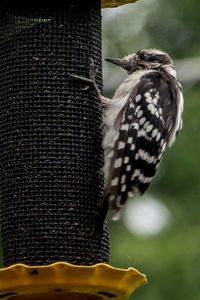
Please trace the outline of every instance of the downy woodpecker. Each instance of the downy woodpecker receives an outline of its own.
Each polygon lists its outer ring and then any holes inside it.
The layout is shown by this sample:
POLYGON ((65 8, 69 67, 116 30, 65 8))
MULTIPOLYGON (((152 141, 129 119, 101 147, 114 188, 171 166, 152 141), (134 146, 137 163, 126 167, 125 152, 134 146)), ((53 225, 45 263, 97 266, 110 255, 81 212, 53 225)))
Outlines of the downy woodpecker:
POLYGON ((95 82, 95 73, 94 64, 91 65, 90 79, 74 75, 71 76, 92 83, 104 108, 104 126, 103 145, 105 156, 105 163, 104 170, 107 182, 103 198, 98 207, 98 223, 104 223, 108 209, 112 209, 116 212, 113 219, 118 219, 120 215, 121 210, 130 194, 143 194, 147 189, 155 174, 167 145, 171 146, 175 140, 178 133, 182 127, 183 97, 181 84, 178 81, 173 61, 168 54, 162 51, 154 49, 144 49, 127 56, 122 59, 107 59, 107 61, 119 66, 127 71, 128 76, 120 85, 116 90, 112 99, 105 98, 101 95, 95 82))

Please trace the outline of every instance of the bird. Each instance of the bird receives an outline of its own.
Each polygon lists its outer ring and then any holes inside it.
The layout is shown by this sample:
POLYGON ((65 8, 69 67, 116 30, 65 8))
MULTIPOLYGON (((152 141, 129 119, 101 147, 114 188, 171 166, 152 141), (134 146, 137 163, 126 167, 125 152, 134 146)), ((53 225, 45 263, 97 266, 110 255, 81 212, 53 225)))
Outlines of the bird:
POLYGON ((113 220, 118 220, 125 204, 129 197, 135 195, 142 195, 146 191, 154 177, 162 159, 167 146, 171 147, 182 128, 182 116, 184 105, 183 92, 181 84, 178 80, 173 61, 167 53, 161 50, 152 48, 148 49, 142 49, 134 53, 128 55, 121 59, 111 58, 105 60, 124 69, 128 75, 124 80, 117 88, 114 95, 111 99, 102 96, 95 81, 97 70, 92 59, 90 66, 90 79, 75 75, 72 76, 92 84, 96 92, 104 110, 103 123, 103 139, 102 144, 105 156, 104 171, 106 179, 106 184, 103 197, 98 204, 97 211, 97 222, 98 226, 104 225, 108 210, 114 210, 113 220))

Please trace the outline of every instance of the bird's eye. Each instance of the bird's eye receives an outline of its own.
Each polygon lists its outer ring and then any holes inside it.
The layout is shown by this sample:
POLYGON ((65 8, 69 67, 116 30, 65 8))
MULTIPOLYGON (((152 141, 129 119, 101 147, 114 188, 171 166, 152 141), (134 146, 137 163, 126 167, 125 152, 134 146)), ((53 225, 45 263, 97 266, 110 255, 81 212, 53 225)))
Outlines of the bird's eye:
POLYGON ((139 55, 140 60, 143 60, 149 62, 154 62, 158 61, 158 55, 156 56, 152 54, 142 53, 139 55))
POLYGON ((143 60, 147 57, 146 54, 142 53, 139 55, 139 57, 142 61, 143 60))

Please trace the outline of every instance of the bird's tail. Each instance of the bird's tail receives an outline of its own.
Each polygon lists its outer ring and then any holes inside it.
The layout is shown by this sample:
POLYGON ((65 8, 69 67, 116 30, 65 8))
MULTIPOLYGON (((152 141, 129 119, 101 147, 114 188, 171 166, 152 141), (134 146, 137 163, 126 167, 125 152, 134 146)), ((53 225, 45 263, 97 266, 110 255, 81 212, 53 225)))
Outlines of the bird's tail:
POLYGON ((99 202, 97 206, 97 208, 95 218, 95 230, 102 231, 103 231, 104 226, 106 219, 107 214, 109 209, 109 206, 108 201, 109 195, 104 195, 100 201, 99 202))

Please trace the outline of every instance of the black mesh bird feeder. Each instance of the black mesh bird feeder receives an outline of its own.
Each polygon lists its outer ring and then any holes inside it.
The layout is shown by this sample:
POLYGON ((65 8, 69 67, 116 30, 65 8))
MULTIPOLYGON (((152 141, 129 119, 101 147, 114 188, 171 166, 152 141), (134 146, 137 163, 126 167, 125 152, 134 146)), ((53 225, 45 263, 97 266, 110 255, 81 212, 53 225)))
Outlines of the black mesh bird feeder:
MULTIPOLYGON (((108 265, 109 245, 107 229, 100 233, 93 230, 97 204, 103 195, 104 179, 101 171, 103 164, 103 151, 101 147, 102 112, 98 99, 93 89, 83 90, 83 84, 69 76, 69 73, 82 75, 88 77, 90 59, 92 58, 99 71, 96 77, 97 85, 102 88, 101 53, 101 0, 69 0, 53 3, 45 1, 0 0, 0 168, 1 230, 4 268, 0 269, 0 298, 44 299, 107 299, 113 296, 123 300, 137 287, 146 282, 145 276, 132 268, 125 270, 115 269, 108 265)), ((102 1, 104 7, 113 6, 114 1, 102 1)))

